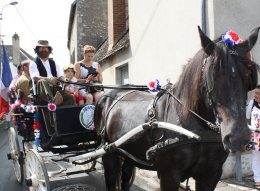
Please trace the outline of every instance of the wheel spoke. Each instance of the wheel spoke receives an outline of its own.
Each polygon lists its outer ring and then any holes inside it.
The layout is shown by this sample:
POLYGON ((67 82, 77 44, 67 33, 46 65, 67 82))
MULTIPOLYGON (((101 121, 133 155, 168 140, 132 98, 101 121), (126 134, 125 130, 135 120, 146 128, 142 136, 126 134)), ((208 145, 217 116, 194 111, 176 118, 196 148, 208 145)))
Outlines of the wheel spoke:
POLYGON ((40 190, 39 188, 39 191, 46 191, 46 187, 41 183, 39 185, 40 190))
POLYGON ((32 170, 29 168, 27 168, 27 169, 31 176, 33 174, 32 170))
MULTIPOLYGON (((29 179, 31 174, 34 178, 32 178, 34 189, 31 190, 33 191, 49 191, 50 189, 48 173, 47 171, 44 163, 41 156, 38 154, 36 150, 33 149, 29 151, 28 152, 26 156, 26 170, 27 176, 29 179)), ((31 189, 31 187, 29 188, 31 189)))
POLYGON ((45 183, 45 180, 43 179, 39 179, 37 180, 41 183, 45 183))

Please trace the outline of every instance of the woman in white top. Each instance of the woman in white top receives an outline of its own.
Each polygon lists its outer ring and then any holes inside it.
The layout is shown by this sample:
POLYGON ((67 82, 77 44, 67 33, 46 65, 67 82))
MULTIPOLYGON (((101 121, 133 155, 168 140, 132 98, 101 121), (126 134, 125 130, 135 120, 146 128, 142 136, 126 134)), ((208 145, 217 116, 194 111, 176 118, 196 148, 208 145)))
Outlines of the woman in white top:
MULTIPOLYGON (((75 63, 76 77, 78 81, 78 82, 95 83, 101 84, 103 80, 101 67, 98 63, 93 61, 94 56, 96 51, 94 47, 89 45, 85 45, 83 49, 84 57, 82 61, 75 63)), ((86 100, 86 104, 91 104, 94 102, 96 103, 100 97, 101 97, 102 93, 101 91, 93 91, 95 92, 90 91, 91 89, 90 87, 88 90, 84 89, 79 90, 79 92, 86 100)))

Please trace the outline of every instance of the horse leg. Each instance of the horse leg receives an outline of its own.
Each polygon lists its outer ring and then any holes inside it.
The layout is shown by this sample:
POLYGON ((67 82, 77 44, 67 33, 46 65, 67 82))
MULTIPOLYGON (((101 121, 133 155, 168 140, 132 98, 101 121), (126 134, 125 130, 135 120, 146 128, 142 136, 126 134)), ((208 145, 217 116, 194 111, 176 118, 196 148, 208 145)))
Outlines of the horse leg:
POLYGON ((170 169, 166 169, 163 171, 159 171, 158 173, 160 181, 160 185, 161 191, 177 191, 179 190, 180 182, 180 177, 176 174, 178 173, 173 173, 170 169))
POLYGON ((219 167, 215 172, 208 172, 207 174, 203 174, 203 175, 197 178, 196 179, 196 191, 214 191, 216 187, 218 182, 220 179, 222 172, 222 165, 220 165, 220 169, 219 167))
POLYGON ((122 179, 121 187, 122 191, 129 191, 130 189, 130 183, 133 173, 132 175, 134 168, 134 166, 132 164, 125 160, 122 166, 122 170, 121 181, 122 179))
POLYGON ((117 191, 119 186, 118 180, 119 180, 121 168, 121 164, 119 156, 115 153, 109 153, 105 155, 102 158, 103 163, 105 180, 106 186, 108 191, 117 191))

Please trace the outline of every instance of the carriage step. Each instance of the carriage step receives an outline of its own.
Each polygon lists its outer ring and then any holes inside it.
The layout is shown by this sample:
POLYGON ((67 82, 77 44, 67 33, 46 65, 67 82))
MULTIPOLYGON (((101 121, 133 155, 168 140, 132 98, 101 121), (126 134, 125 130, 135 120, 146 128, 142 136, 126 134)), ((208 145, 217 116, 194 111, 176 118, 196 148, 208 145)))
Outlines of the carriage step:
POLYGON ((26 177, 25 182, 28 187, 31 187, 32 185, 32 179, 28 178, 27 179, 26 177))

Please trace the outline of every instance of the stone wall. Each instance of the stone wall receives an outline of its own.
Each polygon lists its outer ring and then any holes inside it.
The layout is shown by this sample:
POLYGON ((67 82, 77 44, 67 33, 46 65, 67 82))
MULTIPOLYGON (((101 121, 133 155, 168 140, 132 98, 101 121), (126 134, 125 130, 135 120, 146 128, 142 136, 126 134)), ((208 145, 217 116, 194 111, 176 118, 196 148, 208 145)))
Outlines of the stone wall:
POLYGON ((77 19, 77 52, 78 50, 77 60, 79 60, 83 59, 82 49, 84 45, 89 44, 95 47, 96 48, 98 48, 101 44, 107 37, 107 23, 108 25, 107 16, 107 1, 105 0, 80 0, 77 4, 76 12, 75 12, 77 19))

